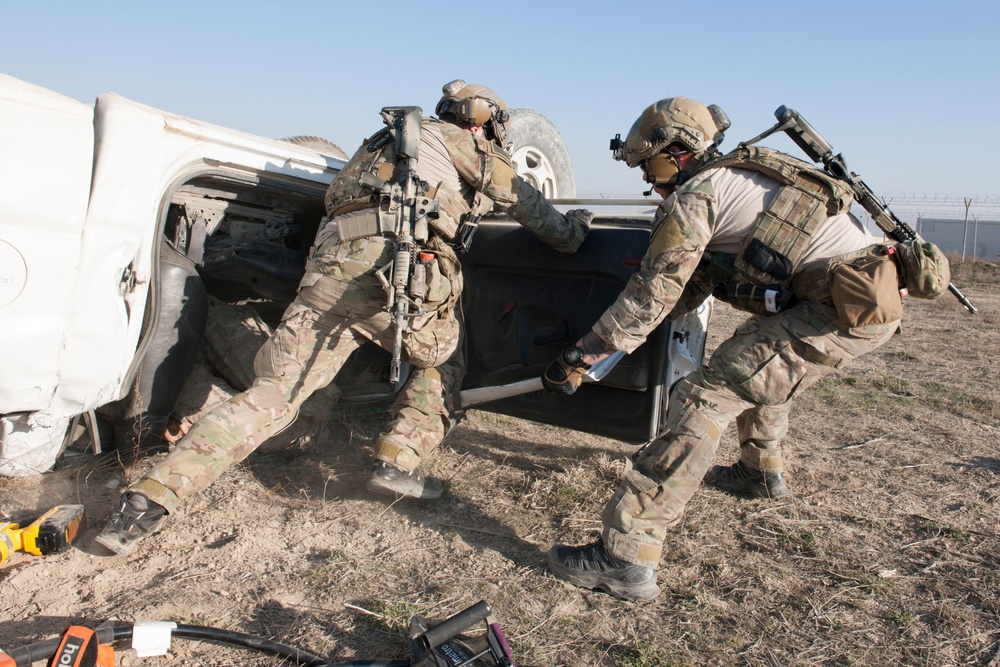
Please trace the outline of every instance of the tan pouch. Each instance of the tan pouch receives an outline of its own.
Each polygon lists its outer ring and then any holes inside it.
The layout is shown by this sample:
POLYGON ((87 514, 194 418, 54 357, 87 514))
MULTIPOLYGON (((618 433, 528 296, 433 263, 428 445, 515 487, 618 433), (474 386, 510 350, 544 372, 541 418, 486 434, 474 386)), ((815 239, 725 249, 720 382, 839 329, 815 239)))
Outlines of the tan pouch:
POLYGON ((408 332, 403 339, 403 349, 406 361, 418 368, 434 368, 446 362, 454 353, 460 341, 460 327, 453 313, 449 312, 445 314, 429 313, 426 317, 426 321, 420 324, 418 330, 408 332))
POLYGON ((887 255, 857 257, 850 260, 832 262, 829 271, 831 296, 841 322, 851 328, 883 324, 899 320, 902 316, 902 305, 899 289, 899 279, 895 262, 887 255))

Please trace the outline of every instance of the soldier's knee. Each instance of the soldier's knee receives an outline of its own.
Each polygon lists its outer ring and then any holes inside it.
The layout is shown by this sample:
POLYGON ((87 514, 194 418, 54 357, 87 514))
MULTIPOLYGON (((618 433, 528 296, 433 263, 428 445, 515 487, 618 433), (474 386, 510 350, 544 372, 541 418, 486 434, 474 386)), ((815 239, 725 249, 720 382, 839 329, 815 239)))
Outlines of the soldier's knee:
POLYGON ((231 403, 238 405, 244 410, 249 410, 269 415, 272 422, 297 411, 299 406, 308 396, 303 397, 299 400, 294 400, 292 393, 283 384, 259 377, 248 390, 234 397, 231 403))

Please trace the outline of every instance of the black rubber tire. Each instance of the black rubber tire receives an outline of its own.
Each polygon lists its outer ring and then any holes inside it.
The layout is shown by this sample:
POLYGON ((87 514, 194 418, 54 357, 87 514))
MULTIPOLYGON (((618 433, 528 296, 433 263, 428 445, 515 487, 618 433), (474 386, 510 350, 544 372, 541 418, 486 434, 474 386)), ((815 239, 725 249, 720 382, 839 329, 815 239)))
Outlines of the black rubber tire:
POLYGON ((508 140, 511 144, 511 155, 515 155, 521 148, 532 147, 544 155, 550 166, 554 182, 554 192, 548 193, 529 175, 523 174, 523 165, 517 165, 519 174, 552 198, 567 199, 576 197, 575 178, 569 152, 561 135, 551 121, 542 114, 531 109, 516 108, 510 110, 509 133, 508 140))
POLYGON ((347 161, 349 157, 339 146, 323 138, 314 136, 301 135, 281 138, 279 140, 305 147, 341 160, 347 161))

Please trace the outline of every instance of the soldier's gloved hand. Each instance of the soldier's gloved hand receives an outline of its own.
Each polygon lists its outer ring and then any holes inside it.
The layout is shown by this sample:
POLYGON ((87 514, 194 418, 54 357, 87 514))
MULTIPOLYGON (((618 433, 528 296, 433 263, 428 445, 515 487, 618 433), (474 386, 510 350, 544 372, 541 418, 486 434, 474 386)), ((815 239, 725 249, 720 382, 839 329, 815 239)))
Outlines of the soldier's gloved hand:
POLYGON ((584 374, 591 366, 583 361, 583 352, 578 348, 573 346, 563 350, 558 356, 548 367, 542 377, 543 385, 549 392, 562 395, 571 395, 577 390, 582 382, 584 374))
POLYGON ((586 209, 574 209, 566 212, 564 217, 574 226, 574 231, 580 235, 580 239, 577 247, 584 241, 589 233, 591 223, 594 217, 593 213, 586 209))

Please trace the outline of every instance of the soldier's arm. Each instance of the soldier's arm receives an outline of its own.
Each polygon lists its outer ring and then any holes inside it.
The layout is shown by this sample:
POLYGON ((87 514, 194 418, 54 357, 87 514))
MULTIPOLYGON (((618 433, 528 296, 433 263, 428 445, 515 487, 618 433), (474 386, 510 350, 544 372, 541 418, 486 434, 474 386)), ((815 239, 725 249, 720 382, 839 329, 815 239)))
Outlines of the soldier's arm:
POLYGON ((578 344, 588 355, 588 364, 615 349, 632 353, 675 307, 696 269, 711 237, 713 224, 711 198, 702 192, 682 192, 662 203, 655 220, 649 248, 642 261, 640 270, 632 276, 627 286, 584 338, 578 344))
POLYGON ((449 145, 456 168, 460 176, 477 190, 493 201, 497 207, 529 230, 538 238, 560 252, 569 253, 575 252, 584 241, 589 231, 589 215, 576 214, 568 217, 557 211, 539 191, 517 175, 508 155, 492 143, 466 132, 467 137, 458 136, 449 145))

